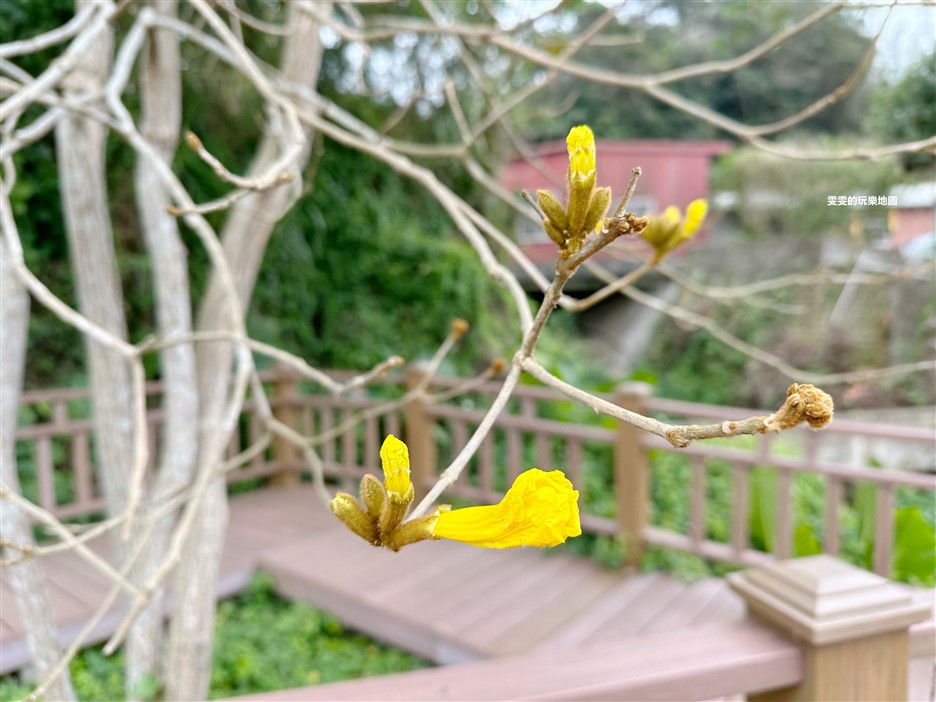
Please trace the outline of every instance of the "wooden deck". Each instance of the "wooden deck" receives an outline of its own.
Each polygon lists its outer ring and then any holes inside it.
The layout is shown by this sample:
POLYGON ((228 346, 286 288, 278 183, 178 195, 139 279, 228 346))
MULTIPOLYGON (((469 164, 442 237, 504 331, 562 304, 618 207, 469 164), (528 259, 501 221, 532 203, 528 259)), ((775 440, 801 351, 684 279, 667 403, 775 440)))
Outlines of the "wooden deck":
MULTIPOLYGON (((396 554, 369 546, 346 530, 306 488, 287 490, 267 489, 233 497, 217 595, 224 598, 241 590, 258 567, 271 574, 281 595, 326 609, 352 627, 443 664, 543 648, 573 645, 587 639, 600 640, 683 626, 736 620, 743 616, 743 605, 719 579, 686 585, 660 573, 629 577, 608 572, 586 559, 528 549, 486 550, 448 541, 417 543, 396 554)), ((108 588, 106 577, 75 553, 63 552, 42 558, 64 643, 70 642, 104 598, 108 588)), ((0 569, 0 675, 27 664, 29 657, 11 589, 5 581, 7 568, 0 569)), ((99 625, 91 642, 103 641, 114 630, 121 614, 116 607, 99 625)), ((98 553, 106 553, 106 541, 91 543, 98 553)))
MULTIPOLYGON (((265 489, 232 498, 230 522, 218 589, 219 598, 239 592, 258 568, 271 574, 281 595, 326 609, 355 629, 443 664, 536 651, 550 657, 580 647, 685 629, 739 623, 745 617, 742 603, 721 580, 711 579, 686 585, 665 574, 610 574, 587 559, 530 549, 486 550, 446 541, 415 544, 396 554, 372 548, 343 528, 306 487, 286 490, 265 489)), ((64 553, 43 557, 64 644, 73 638, 106 593, 106 579, 76 554, 64 553)), ((29 662, 21 625, 3 568, 0 572, 0 673, 16 670, 29 662)), ((105 640, 119 622, 120 612, 115 610, 102 621, 90 643, 105 640)), ((94 545, 103 553, 104 543, 94 545)))

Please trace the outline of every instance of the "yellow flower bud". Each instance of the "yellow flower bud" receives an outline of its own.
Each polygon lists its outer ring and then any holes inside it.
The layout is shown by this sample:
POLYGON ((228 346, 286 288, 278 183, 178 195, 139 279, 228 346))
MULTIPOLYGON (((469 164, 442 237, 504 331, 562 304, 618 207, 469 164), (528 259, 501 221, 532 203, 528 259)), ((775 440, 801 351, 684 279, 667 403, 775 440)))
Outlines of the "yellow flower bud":
POLYGON ((568 183, 569 189, 567 212, 568 218, 567 241, 562 251, 562 256, 568 256, 580 249, 586 236, 594 227, 595 221, 589 228, 585 226, 592 203, 596 180, 595 149, 594 135, 589 127, 581 125, 572 128, 567 138, 567 145, 569 157, 568 183))
POLYGON ((594 173, 596 168, 595 161, 595 142, 592 130, 587 125, 579 125, 571 129, 567 137, 567 146, 569 157, 569 177, 578 176, 586 177, 594 173))
POLYGON ((707 201, 703 199, 697 199, 690 203, 687 209, 684 227, 685 233, 691 237, 700 227, 707 213, 708 208, 707 201))
POLYGON ((410 476, 410 464, 407 445, 392 435, 388 435, 379 451, 384 475, 384 483, 390 497, 399 500, 405 499, 408 493, 411 501, 413 491, 410 476))
POLYGON ((692 238, 699 229, 707 213, 707 204, 705 200, 700 199, 694 201, 688 206, 685 219, 681 215, 679 209, 674 206, 669 206, 659 217, 650 217, 647 225, 640 234, 655 250, 653 265, 657 263, 668 253, 692 238))

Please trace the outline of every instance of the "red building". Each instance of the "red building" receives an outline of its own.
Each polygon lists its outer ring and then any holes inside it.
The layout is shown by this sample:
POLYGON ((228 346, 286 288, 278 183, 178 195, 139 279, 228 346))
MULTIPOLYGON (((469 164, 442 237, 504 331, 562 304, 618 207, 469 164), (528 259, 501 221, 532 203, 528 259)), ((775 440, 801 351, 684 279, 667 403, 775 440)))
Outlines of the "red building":
POLYGON ((893 203, 889 200, 888 228, 892 246, 899 248, 919 237, 933 232, 936 215, 936 184, 929 182, 894 187, 890 193, 893 203))
MULTIPOLYGON (((657 214, 670 205, 676 205, 682 212, 693 199, 709 197, 709 175, 713 157, 729 151, 733 146, 727 141, 642 141, 598 141, 596 147, 596 162, 599 186, 612 186, 614 208, 626 189, 633 167, 641 166, 642 175, 629 209, 638 214, 657 214)), ((532 194, 538 189, 547 188, 561 196, 565 196, 568 159, 565 141, 543 143, 533 149, 534 157, 530 162, 519 158, 507 164, 501 173, 501 183, 511 191, 526 190, 532 194)), ((516 231, 518 242, 537 264, 555 259, 555 248, 541 228, 531 221, 520 219, 516 231)))

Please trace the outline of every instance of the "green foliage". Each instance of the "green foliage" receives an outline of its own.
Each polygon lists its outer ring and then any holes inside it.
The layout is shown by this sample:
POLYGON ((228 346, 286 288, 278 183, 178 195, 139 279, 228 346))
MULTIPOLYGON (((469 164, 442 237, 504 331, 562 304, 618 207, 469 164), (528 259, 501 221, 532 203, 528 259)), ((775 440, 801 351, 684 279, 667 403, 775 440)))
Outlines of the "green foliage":
MULTIPOLYGON (((657 73, 710 60, 729 59, 740 55, 817 10, 816 3, 774 3, 752 2, 711 3, 670 1, 637 3, 613 34, 632 37, 634 42, 612 47, 586 47, 575 55, 580 62, 630 74, 657 73)), ((679 82, 674 91, 736 120, 749 124, 766 124, 796 113, 843 84, 860 62, 868 43, 854 18, 836 12, 775 50, 736 71, 714 74, 679 82)), ((588 82, 572 75, 557 79, 524 107, 530 116, 527 132, 538 138, 563 138, 570 124, 587 123, 603 138, 665 138, 696 139, 723 136, 716 128, 635 90, 588 82)), ((855 131, 860 126, 868 100, 861 84, 848 99, 802 124, 802 131, 833 133, 855 131)), ((578 33, 603 11, 599 6, 581 4, 566 11, 575 17, 578 33)), ((539 33, 532 39, 548 50, 562 48, 569 35, 557 30, 552 35, 539 33)))
MULTIPOLYGON (((884 140, 890 142, 906 142, 926 139, 936 134, 936 110, 932 109, 936 101, 936 50, 922 57, 918 63, 911 67, 900 81, 893 85, 880 85, 874 93, 872 106, 868 121, 870 130, 884 140)), ((902 155, 902 164, 906 170, 918 170, 931 176, 934 163, 932 154, 916 153, 902 155)))
POLYGON ((217 635, 211 685, 211 697, 220 697, 322 683, 409 670, 427 665, 424 661, 398 650, 374 643, 363 636, 347 632, 337 619, 306 605, 285 602, 274 596, 270 577, 261 574, 255 577, 247 591, 240 597, 221 603, 218 608, 217 635))
MULTIPOLYGON (((219 603, 216 623, 214 655, 210 695, 216 698, 406 671, 427 666, 427 662, 396 649, 375 643, 361 635, 349 632, 332 616, 303 604, 284 601, 274 595, 272 579, 258 573, 241 596, 219 603)), ((97 647, 84 650, 77 655, 70 667, 74 688, 79 699, 107 701, 125 699, 122 654, 106 657, 97 647)), ((19 699, 28 694, 32 687, 21 684, 15 674, 0 679, 0 701, 19 699)), ((162 686, 158 680, 147 678, 137 682, 136 691, 142 699, 157 699, 162 686)))
POLYGON ((750 543, 754 549, 769 552, 775 551, 775 540, 777 475, 775 471, 765 468, 756 468, 751 471, 749 486, 751 507, 749 517, 750 543))
POLYGON ((713 404, 726 405, 744 404, 743 389, 738 381, 743 375, 748 358, 739 352, 727 347, 704 330, 688 333, 672 327, 658 333, 643 362, 645 368, 650 368, 654 371, 641 370, 644 374, 651 372, 657 376, 656 393, 663 397, 713 404))
POLYGON ((895 523, 895 549, 893 557, 894 576, 897 580, 924 587, 933 587, 936 582, 936 534, 930 522, 926 520, 918 507, 904 506, 896 510, 895 523))
MULTIPOLYGON (((734 192, 739 197, 736 214, 743 229, 753 236, 771 233, 814 237, 830 231, 846 231, 856 218, 871 234, 878 235, 886 231, 887 206, 872 206, 862 209, 828 206, 828 196, 886 196, 899 177, 898 160, 891 158, 869 162, 849 161, 818 162, 793 160, 770 154, 751 147, 743 147, 720 158, 713 173, 713 184, 716 189, 734 192)), ((851 143, 845 140, 815 139, 800 139, 790 145, 805 149, 845 149, 851 143)))
POLYGON ((254 299, 249 327, 258 337, 303 355, 319 366, 343 368, 365 368, 395 353, 411 358, 432 352, 445 336, 454 318, 463 317, 474 326, 453 357, 462 372, 474 372, 473 364, 486 354, 505 352, 515 338, 498 339, 499 296, 471 249, 453 235, 451 222, 434 200, 368 157, 336 145, 327 146, 313 191, 282 221, 267 250, 254 299))

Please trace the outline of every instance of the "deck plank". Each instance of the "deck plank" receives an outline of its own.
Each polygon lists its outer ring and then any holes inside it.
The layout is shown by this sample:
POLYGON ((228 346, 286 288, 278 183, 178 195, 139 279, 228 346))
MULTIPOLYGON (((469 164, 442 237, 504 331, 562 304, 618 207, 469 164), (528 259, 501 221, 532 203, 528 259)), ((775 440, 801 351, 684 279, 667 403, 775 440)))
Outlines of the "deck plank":
POLYGON ((603 597, 620 582, 620 577, 599 571, 590 573, 588 578, 571 590, 561 594, 561 599, 531 611, 524 618, 492 640, 491 649, 500 656, 532 650, 564 624, 577 618, 582 611, 586 610, 603 597))
POLYGON ((317 700, 371 700, 385 702, 402 700, 703 700, 726 696, 740 689, 754 691, 773 689, 796 683, 802 676, 801 652, 795 643, 762 625, 750 622, 728 626, 720 625, 664 632, 569 650, 538 651, 442 668, 426 669, 391 675, 235 698, 238 702, 293 702, 317 700))
POLYGON ((609 617, 606 623, 594 631, 590 639, 594 642, 615 640, 629 637, 637 634, 657 616, 673 603, 686 590, 686 585, 672 577, 664 577, 656 587, 644 592, 637 607, 629 606, 620 610, 609 617))
POLYGON ((560 627, 535 648, 542 650, 550 650, 576 647, 590 641, 595 631, 604 626, 609 620, 628 608, 638 609, 641 598, 665 581, 666 576, 659 573, 633 575, 615 585, 603 598, 578 615, 575 619, 560 627))
POLYGON ((693 621, 714 599, 723 585, 723 580, 716 578, 708 578, 692 584, 685 587, 681 593, 640 629, 641 634, 674 629, 689 626, 693 621))

